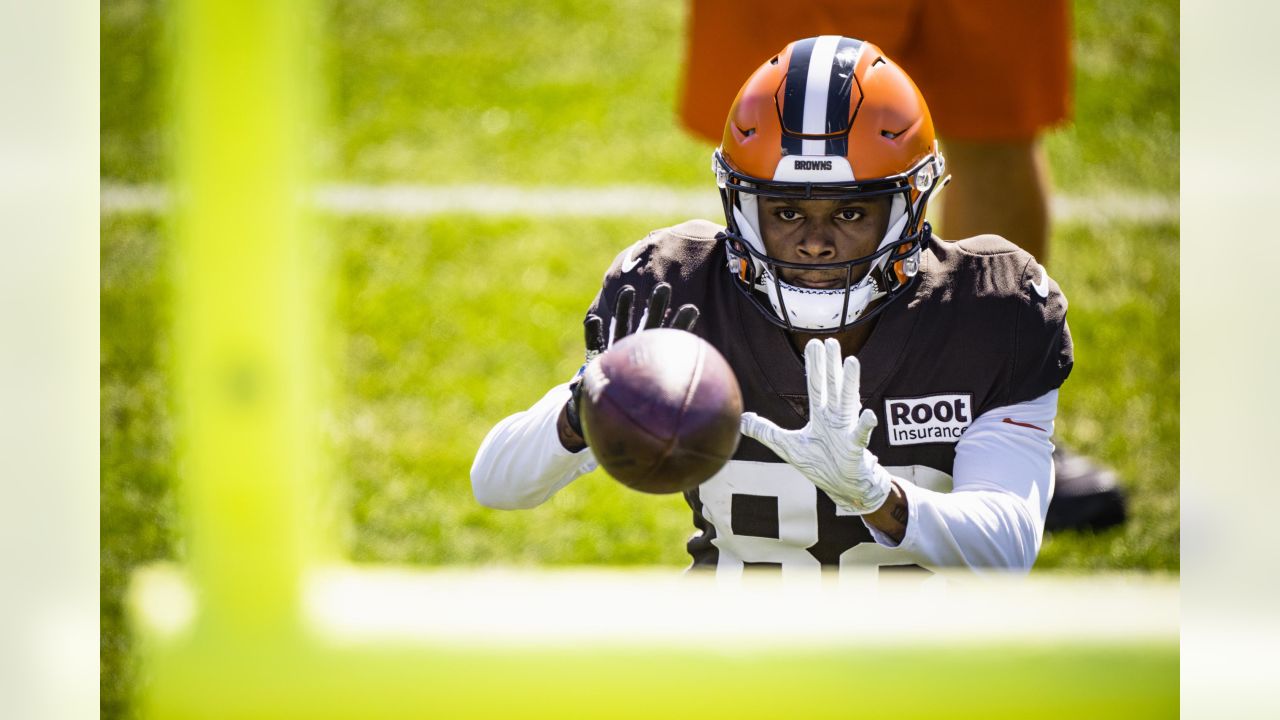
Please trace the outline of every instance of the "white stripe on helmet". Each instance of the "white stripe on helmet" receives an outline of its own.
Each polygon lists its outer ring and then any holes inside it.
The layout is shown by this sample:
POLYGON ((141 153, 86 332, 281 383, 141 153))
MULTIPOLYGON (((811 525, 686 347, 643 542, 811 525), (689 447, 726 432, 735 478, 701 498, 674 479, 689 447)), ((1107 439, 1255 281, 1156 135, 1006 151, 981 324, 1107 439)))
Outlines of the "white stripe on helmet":
MULTIPOLYGON (((813 47, 809 61, 803 118, 802 132, 807 135, 820 135, 826 133, 826 121, 829 87, 835 53, 841 38, 840 36, 825 35, 819 37, 813 47)), ((811 140, 807 139, 802 141, 802 155, 825 155, 825 140, 811 140)))

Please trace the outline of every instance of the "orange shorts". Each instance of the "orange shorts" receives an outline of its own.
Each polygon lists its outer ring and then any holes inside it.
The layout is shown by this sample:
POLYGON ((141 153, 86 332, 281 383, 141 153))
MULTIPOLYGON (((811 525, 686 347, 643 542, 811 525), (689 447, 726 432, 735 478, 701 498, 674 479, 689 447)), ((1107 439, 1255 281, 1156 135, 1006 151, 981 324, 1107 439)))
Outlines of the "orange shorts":
POLYGON ((730 105, 742 84, 757 67, 794 40, 824 34, 845 35, 874 42, 912 77, 924 96, 940 136, 977 141, 1028 139, 1070 116, 1072 100, 1070 10, 1067 0, 815 0, 787 3, 776 0, 691 0, 680 112, 683 123, 696 134, 719 144, 730 105))

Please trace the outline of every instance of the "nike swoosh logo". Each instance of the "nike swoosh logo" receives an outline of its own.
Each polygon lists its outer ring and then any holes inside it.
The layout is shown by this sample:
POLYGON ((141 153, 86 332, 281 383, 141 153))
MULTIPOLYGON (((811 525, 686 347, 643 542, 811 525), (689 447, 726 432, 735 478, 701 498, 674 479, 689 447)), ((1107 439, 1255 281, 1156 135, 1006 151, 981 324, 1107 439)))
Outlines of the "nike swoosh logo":
POLYGON ((1013 425, 1042 431, 1043 432, 1047 432, 1042 428, 1033 424, 1016 421, 1010 418, 1004 418, 1002 422, 1013 425))
POLYGON ((1048 281, 1047 274, 1042 267, 1040 282, 1029 282, 1030 287, 1040 296, 1047 299, 1048 295, 1048 281))
POLYGON ((632 252, 634 248, 629 248, 626 255, 623 260, 621 267, 621 271, 623 274, 628 273, 635 269, 640 263, 640 258, 633 258, 632 252))

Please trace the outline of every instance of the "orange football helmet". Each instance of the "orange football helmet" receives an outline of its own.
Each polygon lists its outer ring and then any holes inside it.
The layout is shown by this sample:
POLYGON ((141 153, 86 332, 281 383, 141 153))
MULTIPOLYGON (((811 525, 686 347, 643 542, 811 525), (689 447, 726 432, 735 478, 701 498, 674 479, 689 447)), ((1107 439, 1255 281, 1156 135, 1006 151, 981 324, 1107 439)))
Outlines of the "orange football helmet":
POLYGON ((912 285, 919 268, 919 254, 932 232, 924 217, 931 195, 948 180, 927 105, 911 78, 874 44, 848 37, 823 36, 794 41, 754 72, 746 81, 729 111, 721 146, 713 155, 713 164, 726 216, 729 265, 740 287, 773 322, 793 331, 835 332, 871 318, 912 285), (762 240, 756 198, 760 196, 808 199, 857 199, 892 195, 888 229, 875 253, 845 262, 801 265, 770 258, 762 240), (843 288, 821 289, 792 286, 781 279, 779 268, 843 269, 849 277, 843 288), (864 275, 854 271, 861 266, 870 266, 864 275))

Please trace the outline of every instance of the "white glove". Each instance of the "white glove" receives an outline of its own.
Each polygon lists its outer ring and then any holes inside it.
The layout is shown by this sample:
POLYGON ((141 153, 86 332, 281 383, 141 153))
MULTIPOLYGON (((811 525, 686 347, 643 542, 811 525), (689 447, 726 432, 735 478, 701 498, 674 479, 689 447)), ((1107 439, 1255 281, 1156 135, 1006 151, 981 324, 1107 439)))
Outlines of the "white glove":
POLYGON ((798 430, 784 430, 769 420, 749 412, 742 414, 741 429, 744 434, 757 440, 800 471, 804 476, 829 495, 840 508, 858 515, 874 512, 884 503, 891 489, 891 476, 867 448, 872 430, 877 424, 875 413, 868 408, 860 413, 860 364, 856 357, 845 358, 842 370, 840 344, 832 338, 822 342, 814 338, 805 347, 805 362, 810 408, 808 425, 798 430))

